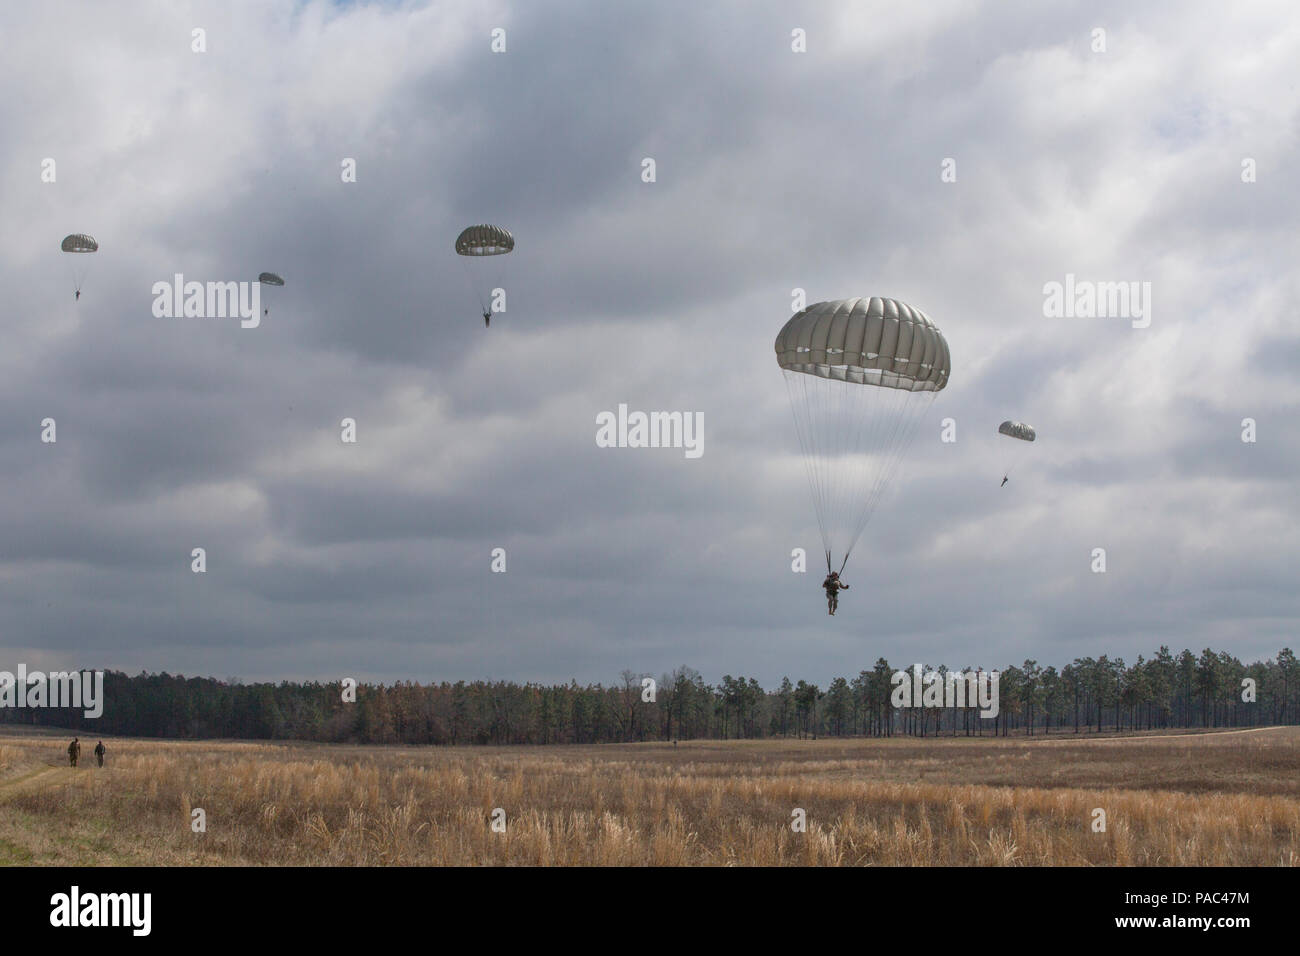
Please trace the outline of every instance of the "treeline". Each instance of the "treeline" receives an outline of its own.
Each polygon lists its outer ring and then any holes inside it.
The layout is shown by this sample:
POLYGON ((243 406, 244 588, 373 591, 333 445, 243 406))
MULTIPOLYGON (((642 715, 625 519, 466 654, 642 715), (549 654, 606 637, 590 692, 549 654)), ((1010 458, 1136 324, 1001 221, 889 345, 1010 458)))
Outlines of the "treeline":
MULTIPOLYGON (((1029 660, 1000 672, 998 716, 984 719, 975 706, 943 708, 894 707, 892 676, 897 669, 882 658, 852 679, 837 677, 824 689, 802 680, 765 691, 754 678, 724 676, 719 684, 708 685, 697 671, 683 666, 645 686, 646 675, 625 671, 614 685, 543 685, 485 681, 430 684, 359 685, 349 703, 342 683, 244 683, 159 674, 105 673, 103 716, 87 720, 79 710, 0 708, 0 723, 69 727, 93 734, 178 738, 292 739, 373 744, 459 745, 470 744, 575 744, 705 738, 722 739, 792 736, 995 735, 1256 726, 1297 723, 1300 712, 1300 670, 1289 647, 1272 660, 1247 665, 1225 653, 1173 654, 1163 646, 1151 659, 1080 658, 1058 670, 1029 660)), ((922 669, 946 676, 946 667, 922 669)))

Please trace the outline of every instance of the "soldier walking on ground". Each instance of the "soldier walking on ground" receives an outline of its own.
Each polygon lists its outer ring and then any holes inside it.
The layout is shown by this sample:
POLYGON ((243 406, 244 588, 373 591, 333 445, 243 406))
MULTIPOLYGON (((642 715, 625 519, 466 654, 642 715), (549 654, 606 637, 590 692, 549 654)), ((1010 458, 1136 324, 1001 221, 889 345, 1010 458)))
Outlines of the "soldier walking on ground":
POLYGON ((97 761, 98 767, 102 768, 104 765, 104 758, 106 751, 101 739, 97 744, 97 745, 93 751, 97 761))
POLYGON ((74 741, 69 745, 68 750, 70 765, 74 768, 76 767, 78 758, 80 754, 80 748, 79 738, 74 738, 74 741))

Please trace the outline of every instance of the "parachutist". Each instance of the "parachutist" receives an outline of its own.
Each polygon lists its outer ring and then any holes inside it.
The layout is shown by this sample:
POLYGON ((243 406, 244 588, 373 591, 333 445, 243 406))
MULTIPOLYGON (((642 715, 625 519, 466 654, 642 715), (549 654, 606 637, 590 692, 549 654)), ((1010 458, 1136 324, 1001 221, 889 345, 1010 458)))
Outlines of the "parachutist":
MULTIPOLYGON (((258 280, 259 284, 270 287, 283 287, 285 283, 284 279, 277 274, 268 272, 263 272, 259 274, 258 280)), ((269 306, 263 310, 263 317, 269 316, 269 306)))
POLYGON ((839 578, 838 572, 830 572, 823 583, 823 587, 826 593, 828 602, 828 613, 833 616, 836 611, 838 603, 838 590, 848 590, 850 586, 842 582, 839 578))
MULTIPOLYGON (((1025 443, 1033 443, 1036 438, 1036 430, 1026 423, 1007 420, 1000 424, 998 433, 1025 443)), ((1016 446, 1017 451, 1010 453, 999 462, 1007 467, 1000 487, 1004 487, 1009 479, 1009 472, 1015 468, 1028 445, 1023 444, 1016 446)))
POLYGON ((60 246, 62 252, 75 255, 73 259, 69 261, 76 302, 80 299, 80 285, 85 281, 88 268, 85 264, 86 260, 81 260, 79 265, 77 256, 93 253, 98 250, 98 244, 93 237, 83 234, 70 234, 63 239, 60 246))
MULTIPOLYGON (((510 253, 515 248, 515 240, 509 231, 501 227, 487 224, 466 227, 456 239, 454 248, 458 256, 474 258, 493 257, 510 253)), ((490 328, 491 309, 486 306, 486 302, 491 300, 495 309, 505 311, 504 288, 492 288, 490 295, 485 296, 478 291, 478 282, 471 278, 470 269, 466 265, 466 278, 475 289, 482 312, 486 328, 490 328)))
POLYGON ((927 315, 895 299, 856 297, 813 304, 789 318, 776 336, 775 353, 785 381, 817 515, 828 574, 838 556, 842 574, 881 497, 905 454, 933 397, 946 386, 951 366, 947 342, 927 315))

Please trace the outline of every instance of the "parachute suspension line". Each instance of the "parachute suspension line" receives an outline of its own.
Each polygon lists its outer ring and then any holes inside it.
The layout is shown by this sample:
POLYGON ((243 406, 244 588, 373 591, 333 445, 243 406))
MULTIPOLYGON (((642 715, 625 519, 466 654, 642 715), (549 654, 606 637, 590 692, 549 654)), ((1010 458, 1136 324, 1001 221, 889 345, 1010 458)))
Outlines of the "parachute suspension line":
POLYGON ((783 370, 813 499, 829 571, 834 570, 833 556, 842 555, 842 571, 914 438, 919 424, 938 393, 920 394, 907 390, 838 380, 783 370))
POLYGON ((843 515, 847 519, 844 561, 845 565, 865 526, 871 493, 890 460, 892 431, 896 426, 897 395, 888 394, 899 390, 873 387, 845 385, 845 391, 852 389, 856 392, 854 398, 860 408, 854 410, 853 417, 864 424, 865 443, 860 436, 855 447, 857 466, 854 470, 854 485, 843 515))
POLYGON ((1012 449, 1009 455, 1004 460, 1004 476, 1009 477, 1023 460, 1031 443, 1021 441, 1017 441, 1018 448, 1012 449))
POLYGON ((845 562, 863 533, 882 497, 884 490, 890 486, 893 478, 912 443, 922 421, 938 393, 930 390, 927 394, 918 394, 902 389, 889 389, 897 394, 890 397, 892 407, 887 416, 892 423, 887 440, 881 444, 866 446, 881 448, 881 462, 869 491, 864 498, 853 526, 853 531, 845 556, 845 562))
POLYGON ((786 370, 785 375, 792 388, 792 404, 808 470, 829 572, 833 571, 833 553, 840 551, 845 490, 854 486, 858 461, 845 455, 858 446, 860 427, 847 412, 851 407, 851 385, 786 370))
POLYGON ((845 562, 865 528, 893 473, 898 467, 924 411, 933 399, 904 390, 826 378, 784 370, 785 378, 828 563, 828 572, 834 570, 833 557, 837 552, 845 562))
POLYGON ((813 495, 815 512, 829 573, 831 569, 831 546, 826 520, 823 489, 824 478, 819 467, 819 458, 815 447, 811 424, 807 377, 783 368, 783 376, 786 384, 805 470, 813 495))
POLYGON ((932 402, 935 394, 921 395, 905 390, 896 390, 898 409, 892 416, 893 426, 887 444, 886 460, 866 501, 858 528, 865 527, 904 457, 913 439, 920 420, 932 402))
POLYGON ((893 436, 898 424, 899 390, 864 386, 854 386, 857 406, 849 413, 862 424, 866 440, 860 435, 854 448, 859 464, 844 515, 849 520, 846 525, 845 562, 856 544, 869 518, 872 493, 890 462, 894 444, 893 436), (874 466, 871 460, 873 456, 877 459, 874 466))
POLYGON ((68 263, 70 272, 74 286, 74 292, 79 293, 83 284, 89 273, 90 262, 87 256, 74 254, 68 263), (77 261, 81 259, 87 259, 83 265, 77 261))
POLYGON ((463 267, 467 281, 479 302, 482 313, 487 313, 488 310, 477 284, 474 280, 468 264, 467 257, 458 256, 463 267))

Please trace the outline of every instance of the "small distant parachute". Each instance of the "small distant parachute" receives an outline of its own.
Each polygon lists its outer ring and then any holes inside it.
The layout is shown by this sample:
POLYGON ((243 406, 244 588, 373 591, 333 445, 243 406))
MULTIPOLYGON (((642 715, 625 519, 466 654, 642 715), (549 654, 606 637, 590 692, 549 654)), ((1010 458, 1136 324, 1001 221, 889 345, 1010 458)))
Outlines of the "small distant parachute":
POLYGON ((481 224, 466 227, 456 239, 455 250, 465 267, 467 280, 478 298, 485 323, 485 327, 489 325, 492 312, 484 296, 484 290, 491 296, 494 289, 500 287, 503 270, 499 264, 475 266, 473 275, 466 259, 501 256, 512 252, 515 245, 514 236, 507 230, 496 225, 481 224))
POLYGON ((456 241, 455 248, 458 255, 465 256, 490 256, 506 254, 514 249, 514 238, 508 230, 494 225, 481 224, 468 227, 461 232, 456 241))
MULTIPOLYGON (((277 274, 269 272, 263 272, 259 274, 258 280, 260 284, 273 287, 283 287, 285 283, 284 279, 277 274)), ((263 316, 269 316, 269 306, 263 310, 263 316)))
POLYGON ((61 246, 62 252, 77 253, 92 253, 98 250, 98 243, 93 237, 83 234, 73 234, 66 236, 62 241, 61 246))
POLYGON ((75 297, 79 300, 82 285, 89 270, 90 260, 81 257, 85 254, 98 252, 98 243, 94 238, 85 234, 70 234, 61 241, 61 252, 75 254, 68 261, 74 284, 75 297))
POLYGON ((1018 440, 1014 446, 1004 446, 1001 458, 1002 469, 1004 473, 1002 485, 1005 485, 1011 473, 1020 462, 1029 444, 1036 440, 1036 430, 1031 426, 1025 423, 1007 420, 1000 424, 998 430, 999 434, 1018 440))
POLYGON ((1008 420, 1003 422, 999 427, 999 433, 1010 437, 1030 442, 1034 441, 1036 437, 1036 433, 1033 427, 1027 424, 1008 420))

